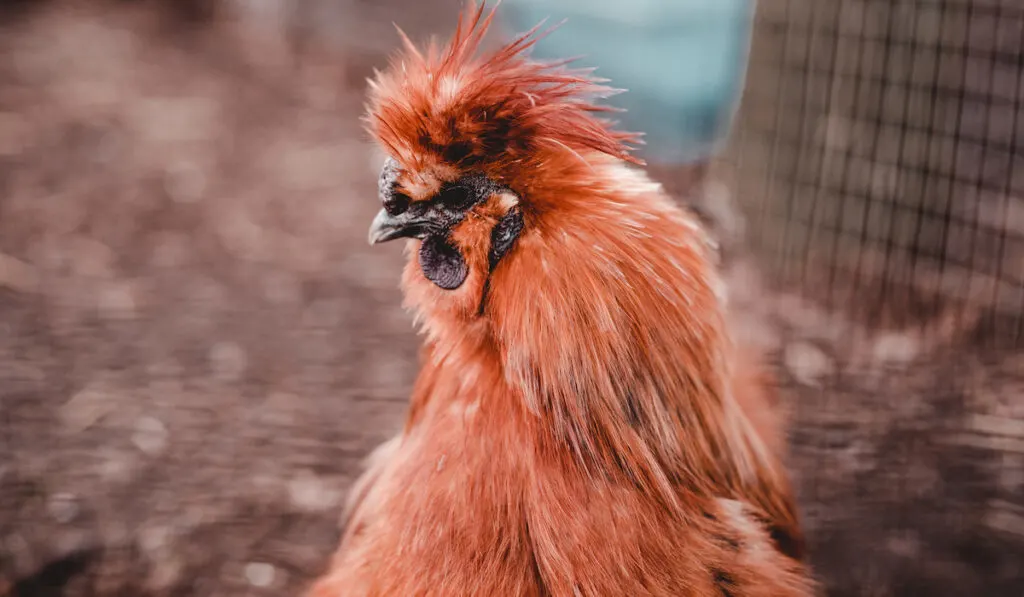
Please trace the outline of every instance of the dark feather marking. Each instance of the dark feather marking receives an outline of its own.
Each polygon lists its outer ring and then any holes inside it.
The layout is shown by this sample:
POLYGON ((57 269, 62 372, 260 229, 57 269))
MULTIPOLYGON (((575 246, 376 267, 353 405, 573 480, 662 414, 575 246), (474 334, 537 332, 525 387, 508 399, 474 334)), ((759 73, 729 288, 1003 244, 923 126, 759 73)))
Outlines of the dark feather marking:
POLYGON ((481 293, 481 297, 477 313, 478 316, 483 316, 489 294, 490 288, 490 276, 488 275, 484 282, 483 288, 481 293))
POLYGON ((638 401, 632 392, 628 392, 625 397, 624 404, 625 412, 629 425, 635 428, 642 428, 644 425, 644 418, 642 414, 642 409, 638 401))
POLYGON ((717 535, 716 538, 725 546, 732 551, 738 551, 742 548, 742 543, 737 539, 733 537, 726 535, 717 535))
POLYGON ((774 546, 779 552, 797 561, 802 561, 805 554, 805 548, 803 540, 799 535, 795 535, 780 525, 774 524, 769 520, 761 516, 757 516, 756 520, 767 531, 774 546))
POLYGON ((734 597, 735 595, 734 591, 737 586, 734 577, 730 574, 720 569, 713 569, 712 572, 715 585, 722 597, 734 597))
POLYGON ((797 561, 802 561, 804 554, 804 548, 802 540, 794 536, 784 529, 776 525, 772 525, 768 527, 769 534, 776 548, 785 555, 797 561))
POLYGON ((473 146, 471 142, 466 140, 456 140, 447 145, 442 154, 443 159, 448 162, 454 164, 462 164, 468 161, 473 152, 473 146))

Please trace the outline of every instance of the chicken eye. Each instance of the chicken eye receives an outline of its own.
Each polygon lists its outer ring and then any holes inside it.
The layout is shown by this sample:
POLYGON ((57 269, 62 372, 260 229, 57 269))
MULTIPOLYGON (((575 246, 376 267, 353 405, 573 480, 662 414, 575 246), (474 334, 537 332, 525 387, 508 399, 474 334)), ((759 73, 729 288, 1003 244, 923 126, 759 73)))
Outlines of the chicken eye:
POLYGON ((384 203, 384 208, 387 213, 392 216, 397 216, 402 214, 408 210, 411 202, 411 198, 400 192, 392 192, 384 203))
POLYGON ((441 204, 446 208, 453 211, 463 211, 470 207, 474 201, 474 195, 467 188, 460 186, 451 186, 442 190, 438 197, 441 204))

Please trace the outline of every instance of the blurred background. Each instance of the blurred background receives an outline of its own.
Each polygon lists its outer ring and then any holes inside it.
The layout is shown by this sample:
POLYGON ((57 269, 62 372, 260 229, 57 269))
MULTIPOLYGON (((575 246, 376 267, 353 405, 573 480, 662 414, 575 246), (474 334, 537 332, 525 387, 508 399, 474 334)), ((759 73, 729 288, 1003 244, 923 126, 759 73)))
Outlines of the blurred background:
MULTIPOLYGON (((294 594, 323 569, 338 540, 340 505, 365 453, 399 429, 416 367, 418 341, 399 300, 400 247, 367 247, 365 231, 377 208, 376 179, 381 157, 359 129, 365 80, 398 44, 392 21, 418 39, 452 31, 457 0, 0 0, 0 595, 139 596, 294 594)), ((613 84, 632 70, 654 73, 632 81, 640 116, 630 126, 658 131, 645 151, 654 175, 705 218, 721 244, 733 312, 744 340, 767 348, 778 373, 790 422, 790 455, 815 569, 833 595, 1024 595, 1024 55, 1024 5, 1018 0, 761 0, 752 14, 749 3, 722 1, 726 13, 661 13, 653 2, 599 4, 505 0, 504 32, 522 30, 543 13, 577 12, 538 52, 593 55, 613 84), (692 52, 694 22, 717 23, 716 51, 692 52), (619 31, 630 60, 598 44, 619 31), (708 63, 719 77, 692 82, 708 63)))

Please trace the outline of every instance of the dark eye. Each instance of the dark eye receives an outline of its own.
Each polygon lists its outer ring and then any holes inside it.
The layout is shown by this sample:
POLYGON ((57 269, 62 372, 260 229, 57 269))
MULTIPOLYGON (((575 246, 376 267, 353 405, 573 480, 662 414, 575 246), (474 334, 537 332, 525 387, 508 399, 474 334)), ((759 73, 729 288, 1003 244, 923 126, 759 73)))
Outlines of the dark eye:
POLYGON ((460 186, 452 186, 446 188, 439 194, 438 199, 445 208, 454 211, 463 211, 471 206, 474 201, 474 195, 467 188, 460 186))
POLYGON ((400 215, 408 210, 411 202, 411 199, 403 193, 395 191, 397 192, 392 192, 384 203, 384 208, 387 213, 392 216, 396 216, 400 215))

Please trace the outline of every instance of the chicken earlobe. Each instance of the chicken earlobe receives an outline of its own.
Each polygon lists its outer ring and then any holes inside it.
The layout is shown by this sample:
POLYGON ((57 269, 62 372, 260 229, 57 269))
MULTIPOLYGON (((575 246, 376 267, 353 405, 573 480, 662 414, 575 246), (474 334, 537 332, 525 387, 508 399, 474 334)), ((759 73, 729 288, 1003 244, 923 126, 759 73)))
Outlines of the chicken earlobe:
POLYGON ((520 207, 514 205, 506 214, 493 228, 491 234, 491 244, 489 254, 489 267, 492 272, 500 261, 513 247, 524 226, 523 215, 520 207))

